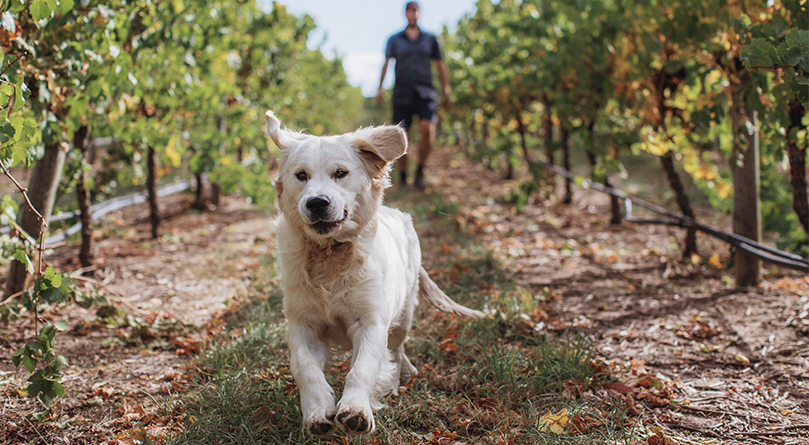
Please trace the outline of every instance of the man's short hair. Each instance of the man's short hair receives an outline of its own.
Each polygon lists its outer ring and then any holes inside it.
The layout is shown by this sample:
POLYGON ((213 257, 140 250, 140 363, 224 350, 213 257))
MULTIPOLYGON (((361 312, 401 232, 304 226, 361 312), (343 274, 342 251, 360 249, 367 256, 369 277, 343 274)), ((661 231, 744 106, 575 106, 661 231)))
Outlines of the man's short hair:
POLYGON ((405 10, 414 9, 418 11, 419 10, 419 6, 417 2, 415 1, 411 1, 407 3, 406 6, 405 10))

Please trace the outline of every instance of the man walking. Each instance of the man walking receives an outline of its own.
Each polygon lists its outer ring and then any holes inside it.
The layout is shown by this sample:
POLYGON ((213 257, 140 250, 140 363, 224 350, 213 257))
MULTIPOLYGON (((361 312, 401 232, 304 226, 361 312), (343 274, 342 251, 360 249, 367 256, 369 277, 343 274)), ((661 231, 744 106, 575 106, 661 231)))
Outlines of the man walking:
MULTIPOLYGON (((445 106, 448 102, 450 91, 446 66, 437 40, 435 36, 420 29, 417 23, 419 16, 419 6, 415 1, 407 2, 405 12, 408 22, 406 29, 394 35, 388 40, 381 78, 376 99, 379 104, 383 104, 384 94, 383 84, 390 58, 396 59, 395 70, 395 84, 393 92, 393 123, 404 126, 409 138, 414 113, 419 116, 419 132, 420 138, 417 153, 418 164, 413 186, 420 189, 426 188, 424 168, 433 146, 437 119, 438 95, 433 85, 432 76, 431 61, 435 60, 443 90, 445 106)), ((397 160, 397 168, 399 172, 401 186, 407 185, 407 154, 397 160)))

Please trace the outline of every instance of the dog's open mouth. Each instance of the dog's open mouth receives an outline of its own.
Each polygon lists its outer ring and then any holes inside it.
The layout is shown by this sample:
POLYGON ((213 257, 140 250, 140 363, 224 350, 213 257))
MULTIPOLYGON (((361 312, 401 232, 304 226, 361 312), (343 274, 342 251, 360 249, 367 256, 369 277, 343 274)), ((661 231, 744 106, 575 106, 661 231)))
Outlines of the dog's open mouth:
POLYGON ((339 226, 342 222, 346 220, 348 216, 347 210, 344 210, 344 214, 342 219, 335 221, 318 221, 310 225, 319 235, 324 235, 332 231, 339 226))

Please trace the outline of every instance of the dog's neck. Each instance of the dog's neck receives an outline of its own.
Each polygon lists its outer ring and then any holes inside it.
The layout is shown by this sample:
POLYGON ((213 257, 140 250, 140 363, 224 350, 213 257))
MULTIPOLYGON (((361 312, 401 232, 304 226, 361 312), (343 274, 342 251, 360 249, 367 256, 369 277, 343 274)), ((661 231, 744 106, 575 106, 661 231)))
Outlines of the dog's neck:
POLYGON ((308 239, 308 250, 318 258, 324 259, 330 259, 335 254, 340 253, 344 253, 350 250, 353 244, 353 241, 339 240, 332 238, 328 238, 324 241, 315 241, 311 239, 308 239))
POLYGON ((342 242, 338 241, 333 238, 329 238, 330 242, 327 246, 326 249, 326 257, 330 257, 333 252, 338 248, 347 243, 348 242, 342 242))

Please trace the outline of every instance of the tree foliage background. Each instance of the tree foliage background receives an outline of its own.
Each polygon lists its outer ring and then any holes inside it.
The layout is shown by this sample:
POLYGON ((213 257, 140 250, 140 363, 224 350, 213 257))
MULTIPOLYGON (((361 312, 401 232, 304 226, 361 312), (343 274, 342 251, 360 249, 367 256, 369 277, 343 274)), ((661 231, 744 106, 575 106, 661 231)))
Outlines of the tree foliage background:
MULTIPOLYGON (((719 211, 733 210, 733 170, 741 163, 738 140, 756 124, 761 134, 761 191, 765 230, 776 235, 778 245, 807 253, 807 221, 798 209, 805 208, 805 181, 795 180, 805 169, 809 96, 809 24, 806 0, 745 1, 658 0, 642 3, 618 0, 504 0, 496 2, 480 0, 475 14, 460 21, 457 32, 443 34, 454 94, 450 117, 443 122, 445 133, 475 157, 494 166, 521 164, 521 158, 538 156, 537 150, 525 151, 530 147, 544 147, 546 161, 569 164, 571 143, 589 151, 592 177, 600 181, 616 174, 627 174, 620 158, 647 153, 660 158, 666 172, 685 172, 719 211), (733 121, 733 106, 746 110, 740 121, 733 121), (758 124, 750 122, 755 111, 758 124)), ((672 181, 678 202, 687 199, 672 181)), ((527 194, 537 189, 536 180, 524 187, 527 194)), ((545 171, 533 170, 534 176, 541 179, 545 171)), ((525 196, 517 196, 515 203, 525 203, 525 196)))

